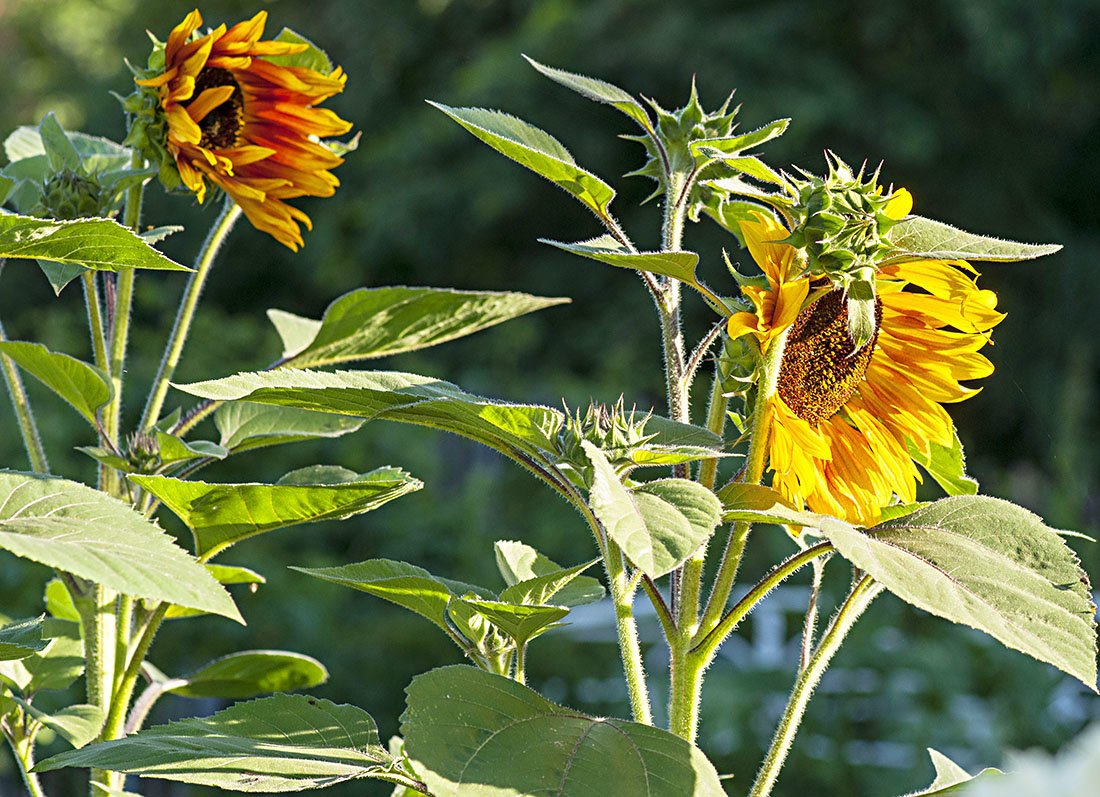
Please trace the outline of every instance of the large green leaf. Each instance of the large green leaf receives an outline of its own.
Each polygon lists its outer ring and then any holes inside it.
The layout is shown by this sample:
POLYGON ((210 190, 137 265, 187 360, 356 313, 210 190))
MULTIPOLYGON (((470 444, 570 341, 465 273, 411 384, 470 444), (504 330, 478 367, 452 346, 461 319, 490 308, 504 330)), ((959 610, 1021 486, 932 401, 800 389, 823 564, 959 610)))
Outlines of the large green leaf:
POLYGON ((329 304, 320 323, 282 313, 277 324, 286 347, 284 355, 293 367, 319 367, 386 356, 425 348, 462 337, 533 311, 568 302, 566 298, 543 298, 521 293, 493 292, 474 292, 429 288, 386 287, 353 291, 329 304), (313 337, 305 340, 312 325, 316 325, 313 337))
POLYGON ((360 708, 302 695, 277 695, 235 705, 206 718, 193 718, 153 727, 121 739, 92 745, 79 750, 62 753, 39 763, 34 771, 43 772, 68 767, 93 767, 244 792, 285 792, 324 787, 356 778, 375 777, 394 782, 409 782, 393 769, 394 759, 380 745, 374 720, 360 708))
POLYGON ((653 579, 664 575, 681 564, 710 536, 721 519, 721 504, 715 495, 697 483, 682 479, 666 479, 644 484, 632 491, 627 490, 602 451, 586 440, 581 443, 593 466, 593 480, 589 499, 592 509, 610 537, 623 551, 633 564, 653 579))
POLYGON ((674 278, 689 284, 696 284, 695 271, 699 258, 696 253, 687 251, 669 252, 631 252, 609 235, 604 235, 588 240, 575 243, 564 243, 547 239, 538 239, 542 242, 572 253, 618 267, 649 272, 674 278))
POLYGON ((366 422, 360 419, 321 413, 289 407, 262 405, 249 402, 226 402, 215 413, 214 420, 220 434, 220 445, 236 453, 266 446, 297 442, 315 438, 335 438, 358 430, 366 422))
POLYGON ((109 377, 101 370, 66 354, 51 352, 43 344, 15 341, 2 341, 0 345, 0 352, 6 355, 64 399, 86 419, 95 426, 97 410, 111 400, 113 393, 109 377))
POLYGON ((406 691, 408 696, 401 727, 407 754, 435 797, 507 797, 523 795, 599 795, 603 797, 725 797, 715 769, 697 747, 664 730, 623 720, 591 717, 553 703, 512 680, 458 664, 416 676, 406 691))
POLYGON ((169 535, 121 501, 79 483, 41 475, 0 471, 0 547, 18 556, 89 579, 123 594, 185 606, 244 622, 230 596, 202 565, 176 544, 169 535))
POLYGON ((1054 253, 1062 249, 1060 244, 1027 244, 978 235, 963 231, 941 222, 917 216, 910 216, 894 225, 887 236, 889 242, 902 252, 893 254, 886 262, 919 258, 954 260, 1017 261, 1036 258, 1054 253))
POLYGON ((298 524, 334 519, 343 519, 372 510, 391 500, 421 488, 423 482, 387 469, 383 474, 366 474, 339 484, 211 484, 152 475, 131 475, 131 480, 159 499, 193 531, 196 556, 207 559, 243 539, 262 533, 298 524))
POLYGON ((447 628, 446 609, 452 598, 470 593, 488 598, 496 596, 482 588, 437 577, 422 568, 407 563, 385 559, 375 559, 338 567, 320 568, 290 568, 308 575, 375 595, 419 614, 442 628, 447 628))
POLYGON ((635 98, 623 89, 604 81, 546 66, 524 55, 529 64, 545 76, 591 100, 613 106, 634 120, 648 133, 653 133, 652 124, 647 112, 635 98))
POLYGON ((1095 608, 1089 592, 1088 579, 1062 538, 1031 512, 1002 500, 983 496, 958 496, 942 499, 902 517, 863 532, 833 518, 825 518, 819 527, 840 553, 902 599, 933 614, 986 632, 1007 646, 1058 667, 1095 690, 1097 678, 1095 608))
POLYGON ((252 650, 238 652, 216 659, 188 676, 168 682, 164 691, 187 697, 242 699, 266 693, 290 691, 311 688, 325 682, 329 676, 326 667, 314 658, 298 653, 270 650, 252 650))
POLYGON ((475 108, 452 108, 438 103, 428 102, 449 116, 478 138, 501 153, 549 180, 574 196, 599 216, 607 216, 607 206, 616 195, 612 187, 593 174, 579 167, 567 149, 551 135, 515 117, 498 111, 475 108))
POLYGON ((74 264, 95 269, 114 271, 129 267, 153 269, 190 270, 163 255, 130 230, 109 219, 82 219, 67 221, 33 218, 16 215, 0 215, 0 257, 42 259, 74 264))
POLYGON ((471 395, 448 382, 408 373, 380 371, 347 371, 327 372, 291 369, 239 374, 222 379, 177 386, 181 390, 205 398, 220 400, 241 400, 295 407, 371 419, 380 418, 434 427, 468 437, 505 452, 543 459, 543 452, 554 450, 554 437, 564 421, 561 412, 548 407, 503 403, 471 395))
POLYGON ((42 637, 41 629, 45 616, 41 616, 5 623, 0 629, 0 661, 8 661, 26 658, 46 648, 50 640, 42 637))

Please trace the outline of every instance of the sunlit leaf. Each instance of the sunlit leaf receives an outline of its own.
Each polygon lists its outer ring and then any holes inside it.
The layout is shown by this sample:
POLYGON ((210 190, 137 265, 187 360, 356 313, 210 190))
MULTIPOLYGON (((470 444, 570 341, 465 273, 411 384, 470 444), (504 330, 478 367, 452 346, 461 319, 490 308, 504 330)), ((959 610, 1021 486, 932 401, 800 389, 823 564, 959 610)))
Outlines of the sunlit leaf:
POLYGON ((886 237, 901 252, 890 256, 884 263, 921 258, 953 260, 1017 261, 1031 259, 1055 253, 1061 249, 1061 244, 1028 244, 977 235, 960 230, 944 223, 918 216, 910 216, 894 225, 886 237))
POLYGON ((646 131, 652 133, 652 124, 646 111, 633 96, 618 87, 604 81, 546 66, 525 55, 523 57, 537 70, 545 76, 591 100, 613 106, 634 120, 646 131))
POLYGON ((308 689, 325 682, 329 673, 319 661, 303 654, 271 650, 251 650, 238 652, 216 659, 192 674, 170 682, 165 691, 185 697, 238 699, 249 698, 260 694, 308 689))
POLYGON ((101 370, 66 354, 51 352, 43 344, 15 341, 2 341, 0 345, 0 353, 6 354, 24 370, 35 377, 60 396, 92 424, 96 424, 96 411, 111 400, 113 393, 109 377, 101 370))
POLYGON ((99 218, 67 221, 33 218, 16 215, 0 215, 0 257, 42 259, 74 264, 90 268, 113 271, 131 267, 136 268, 178 270, 191 270, 164 256, 131 231, 112 220, 99 218))
POLYGON ((742 521, 785 524, 814 527, 820 522, 821 516, 795 508, 780 494, 768 486, 731 482, 717 490, 716 494, 723 506, 723 520, 727 522, 742 521))
POLYGON ((696 284, 695 271, 699 259, 697 254, 685 251, 673 252, 630 252, 609 235, 605 235, 592 239, 576 243, 566 243, 545 239, 538 239, 542 242, 573 253, 617 267, 650 272, 674 278, 690 284, 696 284))
POLYGON ((237 453, 267 446, 297 442, 317 438, 334 438, 356 431, 366 422, 362 419, 315 412, 296 408, 242 402, 228 402, 219 407, 214 416, 215 423, 220 434, 220 445, 237 453))
POLYGON ((25 711, 47 727, 59 734, 75 748, 80 749, 97 737, 106 718, 102 709, 94 705, 84 704, 70 705, 52 713, 48 713, 19 698, 15 698, 25 711))

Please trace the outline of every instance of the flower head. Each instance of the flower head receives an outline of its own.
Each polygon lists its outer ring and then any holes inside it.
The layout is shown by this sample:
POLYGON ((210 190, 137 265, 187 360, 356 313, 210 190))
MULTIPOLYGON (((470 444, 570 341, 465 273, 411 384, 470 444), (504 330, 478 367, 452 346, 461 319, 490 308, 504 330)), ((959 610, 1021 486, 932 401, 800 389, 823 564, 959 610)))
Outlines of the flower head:
POLYGON ((873 524, 895 496, 903 502, 913 502, 919 475, 911 451, 928 460, 931 444, 953 445, 953 424, 942 404, 961 401, 978 392, 960 382, 989 376, 994 366, 978 351, 989 342, 988 331, 1004 317, 996 311, 996 294, 976 288, 976 272, 964 261, 918 260, 879 266, 875 275, 875 333, 868 344, 858 348, 849 337, 846 296, 827 279, 803 276, 793 267, 797 250, 783 242, 788 230, 764 214, 741 226, 749 250, 768 278, 768 288, 742 288, 755 307, 755 313, 738 313, 729 320, 730 337, 754 334, 765 352, 771 345, 784 345, 775 394, 764 409, 771 414, 768 450, 773 487, 794 503, 859 524, 873 524))
POLYGON ((311 228, 309 216, 284 201, 299 196, 331 196, 339 182, 329 171, 343 161, 317 139, 344 134, 352 126, 331 111, 314 106, 343 89, 346 77, 338 66, 327 75, 303 66, 285 66, 266 59, 297 54, 310 48, 305 42, 262 41, 266 11, 227 29, 223 24, 203 35, 195 35, 203 20, 196 9, 171 31, 162 53, 155 52, 150 64, 155 67, 163 55, 163 64, 134 81, 145 90, 127 108, 138 113, 140 124, 127 140, 153 154, 163 154, 162 180, 175 178, 204 202, 209 183, 224 190, 240 207, 252 224, 294 250, 303 244, 299 223, 311 228))

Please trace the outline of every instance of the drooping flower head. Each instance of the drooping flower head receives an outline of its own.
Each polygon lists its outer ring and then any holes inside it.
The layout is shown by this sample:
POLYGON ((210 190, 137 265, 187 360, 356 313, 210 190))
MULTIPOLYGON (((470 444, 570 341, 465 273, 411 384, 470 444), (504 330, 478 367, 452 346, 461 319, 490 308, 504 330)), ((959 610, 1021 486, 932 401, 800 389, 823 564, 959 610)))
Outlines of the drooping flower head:
MULTIPOLYGON (((876 523, 883 508, 896 500, 914 502, 917 482, 921 480, 913 456, 928 460, 931 444, 953 446, 953 423, 942 405, 966 399, 978 391, 960 383, 990 375, 994 367, 979 351, 989 340, 989 332, 1004 316, 996 311, 996 294, 976 288, 976 272, 964 261, 915 260, 878 267, 875 279, 875 333, 870 342, 859 348, 850 339, 845 294, 826 279, 806 276, 795 264, 797 249, 784 242, 790 232, 763 212, 740 227, 749 250, 768 278, 768 288, 742 288, 756 310, 733 315, 728 326, 731 337, 754 334, 763 350, 779 343, 787 331, 775 395, 764 411, 771 413, 768 453, 773 486, 794 504, 863 525, 876 523)), ((907 192, 898 192, 889 212, 901 218, 912 204, 907 192)))
POLYGON ((300 196, 331 196, 339 182, 330 171, 343 161, 318 139, 344 134, 352 127, 330 110, 314 107, 343 89, 346 78, 339 66, 326 74, 304 66, 289 66, 270 61, 309 50, 309 43, 261 40, 266 20, 266 11, 227 29, 223 24, 203 35, 196 35, 203 18, 196 9, 173 29, 162 49, 155 51, 148 70, 134 81, 146 90, 127 102, 126 109, 136 113, 138 120, 127 141, 152 155, 163 154, 161 177, 169 186, 182 184, 204 202, 209 183, 224 190, 240 207, 252 224, 295 251, 303 242, 299 223, 311 228, 309 216, 283 201, 300 196))

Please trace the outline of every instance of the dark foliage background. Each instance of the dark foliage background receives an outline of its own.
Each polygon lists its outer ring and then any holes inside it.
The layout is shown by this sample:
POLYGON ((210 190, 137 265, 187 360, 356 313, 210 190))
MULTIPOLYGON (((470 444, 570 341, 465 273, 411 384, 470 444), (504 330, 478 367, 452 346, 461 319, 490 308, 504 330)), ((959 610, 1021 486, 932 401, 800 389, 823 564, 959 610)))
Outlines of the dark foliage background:
MULTIPOLYGON (((1097 264, 1100 259, 1100 10, 1094 0, 935 0, 676 4, 643 0, 275 0, 260 5, 220 0, 201 8, 208 24, 236 21, 266 7, 272 36, 285 24, 318 41, 350 75, 347 91, 329 104, 364 133, 361 147, 338 172, 344 186, 334 200, 301 202, 316 224, 298 256, 242 224, 221 255, 177 380, 187 381, 261 367, 279 356, 278 340, 262 313, 270 306, 317 318, 331 299, 357 287, 405 283, 571 296, 572 303, 444 347, 391 359, 380 366, 431 374, 491 396, 572 406, 617 398, 662 409, 658 333, 644 289, 630 275, 541 246, 536 237, 576 240, 598 233, 593 220, 566 196, 486 149, 422 100, 505 109, 552 132, 589 168, 616 184, 618 214, 640 245, 656 245, 660 207, 639 205, 650 184, 616 179, 639 164, 640 147, 614 137, 629 130, 625 118, 541 79, 519 56, 600 77, 674 108, 686 100, 693 74, 705 105, 716 107, 735 86, 744 130, 786 115, 795 119, 788 133, 766 149, 770 164, 820 170, 824 147, 852 162, 886 160, 884 178, 913 191, 919 212, 980 233, 1065 244, 1062 253, 1035 263, 985 266, 984 285, 998 292, 1009 317, 996 331, 995 372, 981 394, 954 412, 982 491, 1020 502, 1061 528, 1100 532, 1097 264)), ((164 671, 181 674, 236 648, 288 648, 320 657, 333 675, 316 694, 365 707, 377 718, 384 739, 396 731, 406 683, 414 673, 457 660, 457 652, 423 622, 377 600, 285 570, 387 557, 413 562, 440 574, 495 585, 490 544, 500 538, 520 538, 565 564, 587 559, 594 548, 577 518, 508 463, 464 440, 394 425, 370 425, 344 440, 267 450, 205 471, 208 480, 269 480, 302 465, 325 461, 363 471, 385 464, 402 466, 427 482, 425 490, 350 522, 284 531, 240 545, 228 560, 254 566, 269 578, 257 595, 239 594, 248 629, 213 618, 177 622, 163 632, 151 656, 164 671)), ((1003 747, 1059 746, 1100 713, 1097 698, 1045 666, 883 597, 860 625, 815 700, 776 794, 892 795, 930 781, 925 745, 941 749, 971 769, 998 763, 1003 747)), ((66 127, 121 139, 125 132, 111 91, 131 90, 121 59, 145 60, 147 27, 162 39, 192 6, 178 0, 0 0, 0 104, 3 132, 55 110, 66 127)), ((794 586, 742 631, 709 676, 701 742, 738 794, 746 790, 793 677, 783 643, 794 635, 802 593, 794 586)), ((531 681, 551 698, 595 712, 625 715, 617 655, 596 624, 546 638, 532 651, 531 681)), ((13 262, 0 274, 0 315, 12 339, 36 338, 76 356, 89 356, 78 289, 55 298, 33 263, 13 262)), ((139 279, 129 378, 137 386, 153 375, 184 279, 167 274, 139 279)), ((31 385, 56 473, 94 479, 90 461, 68 448, 87 431, 58 401, 31 385)), ((154 191, 145 204, 150 222, 183 221, 188 231, 164 242, 169 256, 191 260, 216 211, 154 191)), ((15 616, 38 611, 45 569, 0 556, 0 610, 15 616)), ((720 250, 736 243, 705 221, 687 231, 709 283, 724 285, 720 250)), ((11 410, 0 404, 0 462, 27 467, 11 410)), ((744 573, 754 577, 786 549, 778 535, 759 533, 744 573)), ((170 698, 159 707, 154 722, 218 708, 170 698)), ((1073 540, 1095 582, 1100 570, 1096 546, 1073 540)), ((148 794, 184 794, 184 788, 150 781, 148 794)), ((129 423, 135 423, 143 398, 127 395, 129 423)), ((386 793, 357 783, 330 794, 386 793)), ((688 326, 699 334, 708 320, 697 306, 688 326)), ((654 644, 649 657, 656 673, 664 652, 654 644)), ((836 571, 830 594, 838 598, 845 575, 836 571)))

